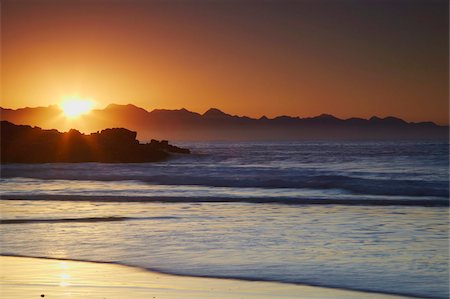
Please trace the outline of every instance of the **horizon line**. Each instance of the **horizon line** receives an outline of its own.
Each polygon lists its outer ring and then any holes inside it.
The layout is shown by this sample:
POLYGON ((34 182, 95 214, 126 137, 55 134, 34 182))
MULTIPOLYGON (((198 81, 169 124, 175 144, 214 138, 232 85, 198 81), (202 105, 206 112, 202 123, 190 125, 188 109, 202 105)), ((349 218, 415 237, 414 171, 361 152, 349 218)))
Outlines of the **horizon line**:
MULTIPOLYGON (((287 117, 295 119, 311 119, 326 116, 332 117, 338 120, 345 121, 353 119, 359 119, 369 121, 374 118, 383 120, 386 119, 393 118, 404 121, 409 124, 427 123, 431 123, 438 126, 450 126, 450 122, 442 124, 430 120, 412 121, 407 120, 397 116, 392 115, 388 115, 383 117, 375 115, 373 115, 367 118, 364 117, 354 116, 346 118, 341 118, 334 115, 330 113, 323 113, 313 116, 304 116, 282 115, 278 115, 273 117, 269 117, 265 115, 261 115, 260 117, 251 117, 246 115, 230 114, 226 112, 219 108, 213 107, 209 108, 203 113, 192 111, 184 107, 176 109, 159 108, 155 108, 151 110, 141 107, 131 103, 123 104, 110 103, 101 108, 95 108, 90 111, 101 111, 105 110, 110 106, 132 106, 143 110, 148 113, 151 113, 155 111, 180 111, 184 110, 191 113, 198 114, 199 116, 203 116, 209 111, 213 110, 217 110, 222 113, 229 116, 234 117, 238 117, 247 118, 255 120, 265 119, 272 120, 282 117, 287 117)), ((15 108, 7 108, 0 105, 0 109, 14 110, 15 111, 23 109, 53 108, 57 107, 60 111, 61 109, 58 104, 53 104, 46 106, 38 106, 28 107, 30 106, 15 108)))

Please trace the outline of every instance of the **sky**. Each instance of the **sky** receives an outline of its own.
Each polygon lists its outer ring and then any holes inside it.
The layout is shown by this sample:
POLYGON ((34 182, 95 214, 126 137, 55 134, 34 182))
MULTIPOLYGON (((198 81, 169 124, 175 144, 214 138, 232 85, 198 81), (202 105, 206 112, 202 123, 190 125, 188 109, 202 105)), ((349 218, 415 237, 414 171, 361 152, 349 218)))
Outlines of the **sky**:
POLYGON ((111 103, 136 105, 151 110, 158 108, 173 109, 183 108, 202 113, 213 106, 228 113, 253 117, 286 115, 306 117, 327 113, 343 118, 381 116, 396 116, 411 121, 433 121, 440 124, 449 124, 449 47, 448 0, 300 0, 296 1, 216 0, 45 0, 1 0, 1 107, 12 108, 56 105, 68 96, 94 100, 99 109, 111 103))

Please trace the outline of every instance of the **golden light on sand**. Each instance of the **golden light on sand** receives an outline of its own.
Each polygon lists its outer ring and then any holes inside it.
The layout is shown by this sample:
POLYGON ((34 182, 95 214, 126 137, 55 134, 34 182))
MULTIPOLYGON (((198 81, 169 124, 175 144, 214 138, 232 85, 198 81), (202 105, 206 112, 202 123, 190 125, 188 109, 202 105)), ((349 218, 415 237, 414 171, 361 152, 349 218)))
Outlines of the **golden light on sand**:
POLYGON ((75 98, 71 97, 73 98, 68 98, 62 101, 59 105, 62 110, 64 114, 67 118, 74 118, 87 113, 92 110, 94 106, 94 102, 90 100, 75 98))

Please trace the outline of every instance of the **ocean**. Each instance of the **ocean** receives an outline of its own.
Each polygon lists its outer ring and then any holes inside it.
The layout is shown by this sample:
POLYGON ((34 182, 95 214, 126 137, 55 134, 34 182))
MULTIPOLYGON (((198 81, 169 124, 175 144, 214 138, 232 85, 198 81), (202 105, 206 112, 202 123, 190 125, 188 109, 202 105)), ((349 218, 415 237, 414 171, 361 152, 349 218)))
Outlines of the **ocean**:
POLYGON ((1 166, 1 254, 119 263, 172 274, 295 283, 433 298, 449 298, 449 143, 445 141, 300 141, 292 142, 180 142, 175 144, 192 149, 191 155, 174 155, 168 162, 129 164, 79 163, 73 164, 6 164, 1 166))

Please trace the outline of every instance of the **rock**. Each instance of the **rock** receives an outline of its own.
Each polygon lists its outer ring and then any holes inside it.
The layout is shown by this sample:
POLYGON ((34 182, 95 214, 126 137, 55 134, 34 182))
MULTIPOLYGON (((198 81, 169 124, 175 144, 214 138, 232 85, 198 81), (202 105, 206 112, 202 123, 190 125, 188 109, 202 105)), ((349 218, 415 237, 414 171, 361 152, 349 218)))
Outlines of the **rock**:
POLYGON ((140 144, 136 137, 136 132, 121 128, 107 129, 88 135, 83 134, 73 129, 66 133, 61 133, 55 130, 45 130, 30 126, 16 125, 6 121, 1 121, 1 163, 56 163, 93 162, 116 163, 135 163, 159 161, 169 158, 169 153, 180 153, 187 154, 191 152, 187 149, 181 148, 169 144, 167 140, 160 141, 154 140, 146 144, 140 144))

